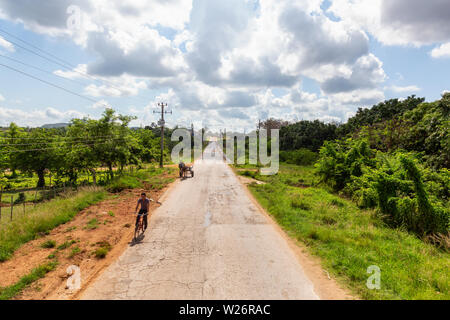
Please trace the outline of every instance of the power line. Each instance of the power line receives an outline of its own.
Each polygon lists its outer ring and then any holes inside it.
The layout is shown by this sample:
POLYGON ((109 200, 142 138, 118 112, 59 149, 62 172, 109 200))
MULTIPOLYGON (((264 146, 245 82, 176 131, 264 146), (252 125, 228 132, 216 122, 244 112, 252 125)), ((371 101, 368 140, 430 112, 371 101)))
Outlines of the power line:
POLYGON ((26 44, 31 47, 52 57, 70 66, 72 65, 73 66, 72 64, 64 60, 59 58, 56 56, 44 50, 43 50, 36 46, 16 36, 1 28, 0 27, 0 32, 1 32, 21 42, 26 44))
MULTIPOLYGON (((68 89, 64 88, 60 86, 47 81, 34 76, 28 73, 19 70, 14 68, 0 63, 0 66, 2 66, 18 73, 22 74, 39 81, 69 93, 94 103, 98 103, 100 101, 98 101, 77 93, 68 89)), ((111 107, 105 104, 100 104, 108 108, 111 107)))
MULTIPOLYGON (((64 68, 69 71, 77 73, 85 77, 87 77, 98 82, 103 82, 108 84, 113 88, 117 90, 122 91, 122 89, 118 87, 110 81, 105 79, 101 79, 97 77, 90 75, 89 74, 75 69, 76 66, 62 59, 61 59, 54 55, 33 45, 26 41, 21 39, 2 29, 0 31, 24 43, 29 46, 38 50, 54 58, 54 59, 49 58, 42 55, 38 53, 15 42, 8 39, 9 42, 22 49, 27 51, 48 61, 52 63, 60 66, 64 68), (62 61, 62 63, 54 60, 55 59, 62 61)), ((147 101, 141 100, 142 102, 147 103, 147 101)), ((138 97, 134 97, 132 98, 138 99, 138 97)))
POLYGON ((32 65, 13 58, 0 54, 0 57, 4 58, 9 60, 23 65, 37 70, 54 76, 57 77, 61 78, 65 80, 71 81, 80 85, 84 86, 85 84, 79 81, 61 76, 54 73, 50 71, 37 67, 32 65))

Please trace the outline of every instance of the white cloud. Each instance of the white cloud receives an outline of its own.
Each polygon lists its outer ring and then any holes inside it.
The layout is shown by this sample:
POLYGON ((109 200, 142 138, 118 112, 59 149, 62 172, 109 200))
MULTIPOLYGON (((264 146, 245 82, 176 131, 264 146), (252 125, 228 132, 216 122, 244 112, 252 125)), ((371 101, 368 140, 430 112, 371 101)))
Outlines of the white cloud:
MULTIPOLYGON (((450 51, 450 24, 444 17, 448 12, 443 0, 424 1, 420 0, 331 0, 331 5, 327 12, 322 11, 323 0, 261 0, 257 1, 227 0, 192 1, 188 0, 153 1, 141 0, 128 1, 114 0, 49 0, 42 5, 30 0, 0 0, 0 17, 24 24, 26 28, 56 37, 72 37, 73 41, 95 58, 70 70, 58 70, 54 73, 63 77, 90 82, 84 89, 84 94, 100 98, 138 97, 148 89, 154 97, 146 109, 132 108, 133 113, 139 113, 148 121, 154 121, 156 116, 149 112, 158 101, 165 100, 178 111, 167 121, 195 121, 208 120, 215 125, 232 122, 237 127, 252 124, 260 115, 298 119, 346 120, 359 106, 369 106, 384 99, 384 90, 400 93, 420 91, 417 86, 396 86, 386 87, 384 83, 388 77, 383 68, 383 62, 370 51, 369 34, 386 45, 416 45, 433 44, 437 47, 430 53, 434 58, 447 56, 450 51), (83 11, 82 24, 78 30, 66 29, 68 4, 78 5, 83 11), (301 82, 306 77, 314 80, 320 89, 315 93, 302 91, 301 82), (86 73, 101 81, 82 76, 86 73)), ((104 107, 105 99, 90 107, 99 109, 104 107)), ((48 115, 58 116, 52 110, 48 115)))
POLYGON ((127 97, 134 96, 138 95, 140 90, 147 88, 147 84, 143 81, 139 81, 132 77, 125 76, 120 78, 114 79, 109 79, 105 84, 101 85, 91 84, 87 86, 84 90, 86 94, 94 97, 105 97, 103 96, 112 97, 127 97))
POLYGON ((440 42, 446 42, 450 40, 450 8, 448 0, 394 0, 333 0, 329 11, 344 22, 350 26, 354 26, 365 29, 377 38, 382 43, 388 45, 414 45, 418 46, 440 42))
POLYGON ((443 44, 440 46, 433 49, 430 53, 433 58, 450 58, 450 42, 443 44))
POLYGON ((69 121, 74 118, 81 118, 85 116, 84 114, 78 111, 74 110, 61 111, 51 107, 41 110, 37 110, 37 109, 29 111, 22 110, 15 108, 8 108, 0 107, 0 126, 7 126, 10 122, 14 122, 19 125, 24 126, 40 126, 47 123, 64 122, 69 121))
POLYGON ((1 102, 5 101, 5 99, 0 93, 0 102, 1 102))
POLYGON ((412 93, 416 92, 421 91, 421 87, 420 89, 419 87, 414 85, 408 86, 394 86, 396 85, 385 88, 385 89, 390 90, 397 93, 412 93))
POLYGON ((6 40, 1 36, 0 37, 0 47, 4 48, 5 49, 10 52, 14 52, 15 50, 15 49, 12 43, 11 43, 6 40))
POLYGON ((87 65, 85 64, 81 64, 70 70, 58 70, 54 71, 54 75, 55 74, 62 77, 70 79, 89 79, 89 77, 87 73, 87 65))
POLYGON ((103 99, 95 103, 91 106, 91 108, 96 109, 101 109, 112 108, 112 106, 105 100, 103 99))

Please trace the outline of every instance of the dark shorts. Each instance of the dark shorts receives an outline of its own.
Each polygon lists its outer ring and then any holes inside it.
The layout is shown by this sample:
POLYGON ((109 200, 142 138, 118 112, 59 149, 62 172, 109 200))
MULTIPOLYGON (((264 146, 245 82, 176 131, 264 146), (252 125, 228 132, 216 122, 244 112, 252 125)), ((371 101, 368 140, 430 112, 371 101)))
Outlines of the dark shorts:
POLYGON ((143 215, 144 214, 148 213, 148 211, 143 209, 141 209, 138 214, 137 218, 136 219, 136 226, 137 226, 140 220, 142 214, 143 216, 143 223, 144 229, 146 229, 148 224, 147 221, 147 219, 148 215, 143 215))

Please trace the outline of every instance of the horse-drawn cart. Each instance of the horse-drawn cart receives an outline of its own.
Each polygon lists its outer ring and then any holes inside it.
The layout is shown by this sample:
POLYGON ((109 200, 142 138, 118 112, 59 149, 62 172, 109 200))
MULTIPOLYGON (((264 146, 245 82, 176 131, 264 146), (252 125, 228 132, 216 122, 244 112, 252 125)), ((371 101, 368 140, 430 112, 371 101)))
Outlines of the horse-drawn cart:
POLYGON ((194 177, 194 169, 193 165, 187 165, 183 163, 180 163, 179 166, 179 177, 182 178, 187 178, 187 173, 191 174, 190 175, 190 177, 194 177))

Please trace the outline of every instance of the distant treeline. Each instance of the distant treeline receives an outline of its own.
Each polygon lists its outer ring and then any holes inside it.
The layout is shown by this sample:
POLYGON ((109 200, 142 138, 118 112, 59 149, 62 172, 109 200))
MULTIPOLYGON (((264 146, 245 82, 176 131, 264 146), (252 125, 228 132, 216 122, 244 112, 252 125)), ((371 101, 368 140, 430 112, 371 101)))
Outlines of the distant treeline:
MULTIPOLYGON (((0 132, 0 186, 12 183, 19 175, 37 175, 36 187, 45 187, 45 174, 52 173, 54 184, 63 180, 76 184, 80 173, 88 171, 95 181, 99 167, 107 167, 111 179, 115 176, 113 168, 119 168, 120 172, 126 165, 138 165, 142 163, 159 162, 160 158, 160 129, 154 125, 141 129, 129 129, 129 124, 134 118, 129 116, 119 115, 110 109, 106 109, 101 118, 96 120, 86 118, 82 119, 73 119, 67 127, 51 128, 22 128, 13 123, 6 129, 0 132)), ((170 153, 176 142, 172 142, 170 138, 173 130, 166 127, 165 134, 165 145, 164 154, 165 160, 170 160, 170 153)))

